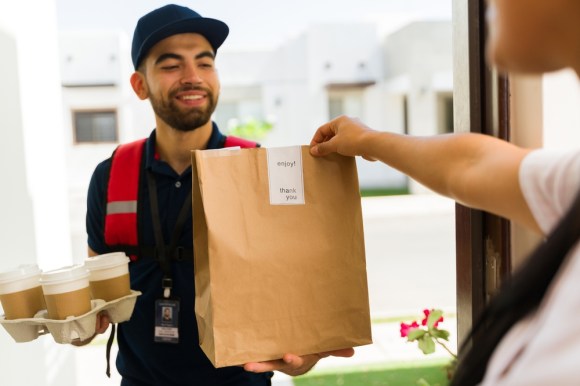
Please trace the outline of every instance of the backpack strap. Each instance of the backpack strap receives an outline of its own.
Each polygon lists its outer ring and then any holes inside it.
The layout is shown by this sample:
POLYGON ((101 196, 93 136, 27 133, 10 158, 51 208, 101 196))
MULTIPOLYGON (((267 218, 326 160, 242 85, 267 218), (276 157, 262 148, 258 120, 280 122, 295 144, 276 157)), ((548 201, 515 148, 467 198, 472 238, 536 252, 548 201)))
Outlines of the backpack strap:
MULTIPOLYGON (((140 177, 144 160, 144 151, 146 138, 117 146, 112 156, 108 183, 104 231, 105 243, 113 250, 122 251, 128 254, 132 261, 137 261, 137 255, 142 255, 156 259, 157 255, 156 247, 145 247, 139 245, 138 229, 138 208, 140 177)), ((261 146, 256 142, 234 136, 227 136, 224 143, 224 147, 255 148, 261 146)), ((175 256, 171 256, 172 260, 179 261, 192 259, 193 250, 177 248, 175 256)))
MULTIPOLYGON (((125 247, 138 247, 138 226, 137 215, 140 175, 146 138, 118 146, 112 156, 107 193, 104 233, 105 243, 112 248, 121 249, 125 247)), ((130 257, 134 262, 138 256, 131 253, 130 257)))
MULTIPOLYGON (((132 261, 137 260, 138 240, 138 225, 137 216, 140 174, 146 138, 118 146, 112 155, 107 188, 106 205, 104 227, 104 235, 105 243, 113 249, 125 251, 132 248, 133 252, 128 254, 132 261)), ((112 322, 111 332, 106 345, 106 374, 110 379, 110 354, 115 334, 116 326, 112 322)))

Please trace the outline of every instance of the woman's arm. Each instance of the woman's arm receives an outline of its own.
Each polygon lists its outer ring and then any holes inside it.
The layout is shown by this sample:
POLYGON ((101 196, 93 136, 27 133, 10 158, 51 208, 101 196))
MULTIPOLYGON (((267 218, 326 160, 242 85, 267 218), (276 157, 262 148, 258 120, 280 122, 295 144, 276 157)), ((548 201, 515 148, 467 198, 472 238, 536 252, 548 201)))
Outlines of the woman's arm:
POLYGON ((541 232, 526 203, 520 188, 518 175, 521 162, 530 151, 490 136, 470 133, 438 135, 426 137, 417 137, 377 131, 371 129, 358 120, 342 116, 320 127, 315 133, 311 142, 311 155, 322 156, 334 152, 348 156, 361 156, 368 160, 378 160, 398 170, 440 194, 449 197, 466 206, 487 211, 514 221, 537 232, 541 232))

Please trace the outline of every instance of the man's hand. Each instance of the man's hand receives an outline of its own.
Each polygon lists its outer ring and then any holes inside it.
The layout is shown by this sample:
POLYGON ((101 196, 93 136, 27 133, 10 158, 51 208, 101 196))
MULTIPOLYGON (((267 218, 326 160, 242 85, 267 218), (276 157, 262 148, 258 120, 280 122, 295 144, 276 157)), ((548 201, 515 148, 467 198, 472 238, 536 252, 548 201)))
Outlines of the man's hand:
POLYGON ((97 334, 101 334, 105 332, 108 328, 110 324, 110 320, 108 314, 102 311, 97 314, 96 323, 95 334, 90 338, 83 341, 77 340, 71 342, 72 345, 80 347, 80 346, 84 346, 90 343, 94 339, 97 334))
POLYGON ((313 368, 320 359, 330 356, 343 357, 350 357, 354 355, 354 348, 347 348, 344 349, 309 355, 299 356, 292 354, 285 354, 281 359, 263 362, 258 362, 248 363, 243 366, 246 371, 257 373, 272 371, 279 371, 292 376, 296 376, 304 374, 313 368))

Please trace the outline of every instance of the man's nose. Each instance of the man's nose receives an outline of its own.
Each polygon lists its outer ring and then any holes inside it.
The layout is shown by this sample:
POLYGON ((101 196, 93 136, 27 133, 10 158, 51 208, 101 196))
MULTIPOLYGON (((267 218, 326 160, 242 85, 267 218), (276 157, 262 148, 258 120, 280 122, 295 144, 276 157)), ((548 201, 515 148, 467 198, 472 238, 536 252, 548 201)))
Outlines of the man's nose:
POLYGON ((184 84, 195 84, 203 82, 201 77, 196 67, 192 63, 191 65, 187 65, 184 67, 183 74, 181 82, 184 84))

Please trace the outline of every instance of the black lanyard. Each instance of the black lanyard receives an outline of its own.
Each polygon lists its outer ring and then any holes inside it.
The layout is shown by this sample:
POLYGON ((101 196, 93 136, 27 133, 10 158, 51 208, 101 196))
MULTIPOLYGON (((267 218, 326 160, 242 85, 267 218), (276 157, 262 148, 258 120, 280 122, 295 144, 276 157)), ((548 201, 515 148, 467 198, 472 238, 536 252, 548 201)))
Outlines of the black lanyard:
POLYGON ((181 235, 184 225, 191 211, 192 199, 191 189, 179 213, 171 238, 170 244, 167 246, 164 241, 160 219, 156 181, 152 172, 148 169, 147 176, 153 229, 155 238, 157 257, 164 274, 162 281, 162 287, 164 291, 164 297, 168 299, 171 295, 172 284, 171 265, 171 256, 174 256, 177 248, 177 244, 181 235))

